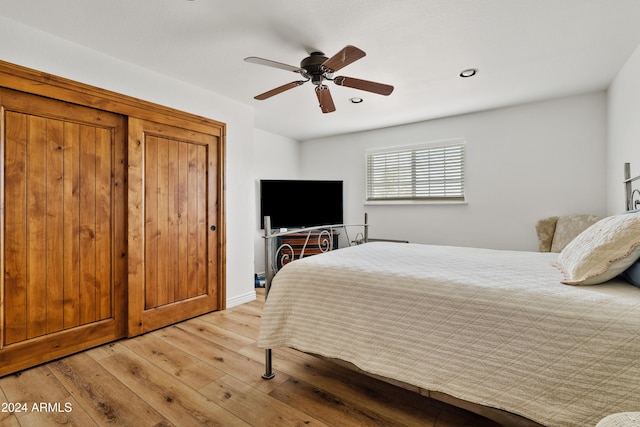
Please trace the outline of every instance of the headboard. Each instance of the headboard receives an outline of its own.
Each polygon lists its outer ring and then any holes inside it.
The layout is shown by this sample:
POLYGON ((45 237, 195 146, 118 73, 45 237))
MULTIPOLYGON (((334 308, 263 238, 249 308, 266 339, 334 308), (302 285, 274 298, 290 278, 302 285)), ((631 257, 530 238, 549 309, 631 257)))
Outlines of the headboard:
POLYGON ((275 232, 271 230, 271 221, 269 216, 264 216, 265 262, 265 282, 266 294, 268 294, 270 282, 279 269, 287 263, 305 256, 305 251, 315 245, 320 253, 339 248, 334 243, 334 237, 338 234, 337 230, 342 230, 346 237, 345 244, 350 245, 368 242, 368 215, 364 213, 364 224, 347 224, 327 225, 275 232), (354 227, 363 231, 357 234, 355 240, 351 241, 348 235, 348 229, 354 227), (295 248, 283 238, 296 234, 297 243, 295 248))
POLYGON ((631 178, 630 169, 630 163, 624 163, 624 174, 625 194, 626 205, 625 208, 627 211, 636 210, 640 209, 640 190, 637 188, 633 189, 633 182, 640 179, 640 175, 631 178))

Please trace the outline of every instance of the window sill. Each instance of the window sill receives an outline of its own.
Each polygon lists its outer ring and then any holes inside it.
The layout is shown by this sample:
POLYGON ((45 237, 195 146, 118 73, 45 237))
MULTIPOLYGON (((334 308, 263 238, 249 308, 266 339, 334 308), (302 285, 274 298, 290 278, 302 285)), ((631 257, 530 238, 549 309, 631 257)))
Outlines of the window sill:
POLYGON ((435 200, 387 200, 383 201, 365 201, 363 205, 464 205, 468 204, 468 201, 457 201, 435 200))

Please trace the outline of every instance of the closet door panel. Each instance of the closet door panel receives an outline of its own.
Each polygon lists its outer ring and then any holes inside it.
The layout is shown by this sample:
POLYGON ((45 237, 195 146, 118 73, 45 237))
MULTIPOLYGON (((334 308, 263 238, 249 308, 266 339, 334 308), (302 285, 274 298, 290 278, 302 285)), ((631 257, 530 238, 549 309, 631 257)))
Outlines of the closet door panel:
MULTIPOLYGON (((9 323, 6 344, 37 337, 72 327, 111 317, 111 238, 111 139, 110 130, 75 124, 68 125, 77 132, 65 131, 64 121, 23 114, 16 119, 18 123, 26 122, 26 137, 13 149, 13 140, 7 139, 7 152, 21 151, 23 142, 26 148, 19 159, 6 158, 6 166, 12 170, 22 169, 24 173, 6 177, 6 194, 11 205, 17 207, 14 212, 7 212, 5 217, 8 224, 23 223, 17 228, 7 227, 6 249, 24 255, 5 260, 7 270, 23 270, 24 287, 5 286, 7 319, 23 320, 9 323), (71 166, 69 176, 65 175, 64 163, 71 166), (69 165, 75 158, 79 160, 77 164, 69 165), (64 162, 67 153, 71 159, 64 162), (65 186, 72 189, 65 193, 65 186)), ((15 113, 7 116, 7 124, 13 125, 15 113)))
POLYGON ((137 119, 129 118, 130 139, 137 142, 130 145, 129 218, 130 229, 129 284, 129 335, 134 335, 220 308, 218 300, 219 279, 217 217, 218 202, 217 169, 219 137, 137 119))
POLYGON ((47 306, 45 334, 56 332, 64 329, 64 278, 63 273, 64 257, 64 159, 63 150, 59 148, 64 146, 64 122, 57 120, 46 120, 46 146, 43 150, 46 154, 46 191, 44 228, 46 237, 44 250, 46 255, 44 259, 46 280, 45 285, 47 306))
POLYGON ((5 159, 4 164, 4 199, 13 203, 5 203, 4 228, 4 248, 3 317, 4 324, 2 329, 3 335, 0 346, 19 341, 25 340, 27 336, 27 308, 26 304, 27 286, 27 264, 25 255, 27 246, 26 208, 26 183, 22 178, 26 172, 27 128, 27 119, 25 115, 7 111, 4 115, 5 130, 5 140, 14 142, 3 146, 5 159), (9 288, 12 292, 5 292, 9 288))
POLYGON ((125 261, 115 254, 125 254, 124 238, 117 235, 124 232, 124 189, 122 183, 124 176, 124 121, 122 117, 31 95, 0 89, 0 101, 2 108, 4 133, 2 162, 4 169, 2 180, 4 212, 2 216, 2 244, 4 275, 0 288, 2 295, 0 373, 12 366, 18 366, 30 359, 46 360, 123 336, 125 323, 125 261))
POLYGON ((80 305, 79 299, 80 295, 80 241, 79 237, 80 209, 78 191, 78 184, 80 180, 79 142, 80 136, 80 125, 75 123, 64 123, 65 141, 64 171, 67 178, 64 182, 63 187, 65 203, 65 213, 63 223, 63 237, 65 244, 63 248, 63 275, 64 279, 63 286, 64 297, 63 304, 63 324, 65 329, 80 325, 80 313, 77 309, 80 305))

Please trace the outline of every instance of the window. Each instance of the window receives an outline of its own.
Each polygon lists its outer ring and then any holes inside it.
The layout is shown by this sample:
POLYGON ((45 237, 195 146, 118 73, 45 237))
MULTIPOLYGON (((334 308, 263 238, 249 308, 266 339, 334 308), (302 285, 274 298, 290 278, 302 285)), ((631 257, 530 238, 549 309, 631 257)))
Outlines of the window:
POLYGON ((366 155, 366 181, 367 201, 454 201, 461 202, 465 200, 464 189, 465 161, 465 142, 460 140, 431 144, 425 144, 407 147, 370 151, 366 155))

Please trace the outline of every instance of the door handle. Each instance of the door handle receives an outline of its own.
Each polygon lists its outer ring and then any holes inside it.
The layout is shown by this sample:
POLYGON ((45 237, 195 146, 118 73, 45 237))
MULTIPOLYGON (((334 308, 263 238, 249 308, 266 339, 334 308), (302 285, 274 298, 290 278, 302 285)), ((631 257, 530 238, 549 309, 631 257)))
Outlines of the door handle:
POLYGON ((215 231, 216 230, 216 226, 215 225, 211 225, 210 228, 211 231, 215 231))

